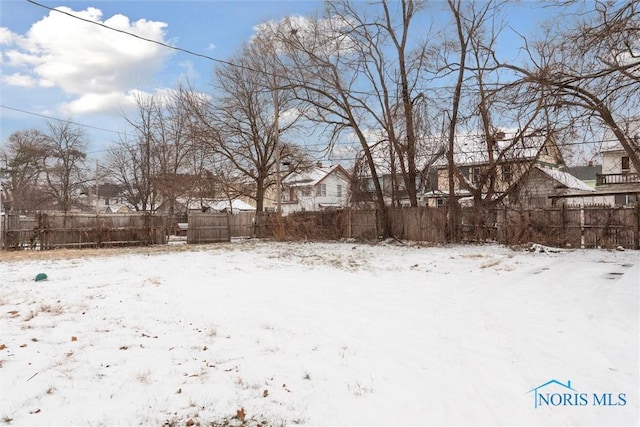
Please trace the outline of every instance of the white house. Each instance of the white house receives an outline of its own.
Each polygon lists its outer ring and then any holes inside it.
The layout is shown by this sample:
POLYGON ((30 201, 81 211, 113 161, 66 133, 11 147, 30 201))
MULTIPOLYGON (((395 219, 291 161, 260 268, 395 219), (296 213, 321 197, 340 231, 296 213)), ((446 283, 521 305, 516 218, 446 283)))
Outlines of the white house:
MULTIPOLYGON (((596 176, 596 191, 606 196, 607 204, 617 206, 627 206, 637 204, 640 193, 640 176, 633 166, 627 153, 611 133, 605 134, 606 142, 601 150, 602 158, 602 173, 596 176)), ((637 133, 632 136, 634 140, 640 142, 640 129, 636 129, 637 133)))
POLYGON ((348 206, 350 190, 350 176, 342 166, 338 165, 325 166, 318 164, 311 169, 289 175, 282 180, 282 189, 281 210, 284 215, 294 212, 307 211, 316 211, 340 208, 348 206))

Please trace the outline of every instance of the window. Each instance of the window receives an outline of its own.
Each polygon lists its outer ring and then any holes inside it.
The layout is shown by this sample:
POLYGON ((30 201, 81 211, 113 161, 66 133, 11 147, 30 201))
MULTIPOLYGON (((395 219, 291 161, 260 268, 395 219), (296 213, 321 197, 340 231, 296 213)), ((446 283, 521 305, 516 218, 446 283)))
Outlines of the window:
POLYGON ((343 197, 342 196, 342 185, 340 184, 338 184, 336 188, 336 196, 339 198, 343 197))
POLYGON ((471 182, 476 183, 480 182, 480 168, 478 167, 474 167, 472 168, 471 169, 471 182))
POLYGON ((630 161, 628 156, 623 156, 621 159, 622 171, 628 171, 630 168, 630 161))
POLYGON ((635 194, 616 194, 615 197, 615 205, 620 206, 632 206, 636 204, 637 204, 637 198, 635 194))
POLYGON ((316 196, 318 197, 322 197, 326 196, 326 184, 320 184, 316 186, 316 196))
POLYGON ((505 164, 501 166, 502 172, 502 180, 505 182, 511 182, 512 176, 511 164, 505 164))

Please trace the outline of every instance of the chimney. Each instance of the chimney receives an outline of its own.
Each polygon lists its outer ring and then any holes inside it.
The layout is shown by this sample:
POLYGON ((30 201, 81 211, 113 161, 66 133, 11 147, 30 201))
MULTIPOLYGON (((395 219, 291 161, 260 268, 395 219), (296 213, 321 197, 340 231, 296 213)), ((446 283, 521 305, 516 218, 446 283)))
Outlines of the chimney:
POLYGON ((322 162, 319 161, 316 163, 316 167, 320 168, 324 167, 323 166, 322 162))
POLYGON ((593 161, 591 160, 588 161, 588 166, 591 167, 593 167, 593 161))

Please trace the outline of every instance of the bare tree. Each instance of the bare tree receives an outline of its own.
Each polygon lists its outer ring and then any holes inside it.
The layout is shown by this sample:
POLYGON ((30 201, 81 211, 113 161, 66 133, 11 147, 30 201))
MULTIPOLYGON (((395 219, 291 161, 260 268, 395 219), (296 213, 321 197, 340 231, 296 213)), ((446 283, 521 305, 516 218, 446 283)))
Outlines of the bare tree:
POLYGON ((400 2, 380 1, 374 6, 344 0, 327 3, 324 17, 305 19, 290 18, 263 28, 264 33, 270 38, 281 52, 283 80, 294 90, 297 98, 308 106, 307 118, 323 127, 329 132, 329 148, 348 133, 359 143, 364 163, 359 169, 368 174, 375 194, 375 202, 381 216, 382 234, 389 237, 391 231, 386 209, 384 188, 381 183, 380 162, 372 147, 388 143, 385 162, 393 173, 398 172, 411 205, 417 205, 416 178, 419 172, 416 163, 418 138, 414 122, 414 107, 416 99, 425 95, 416 88, 424 66, 426 43, 413 44, 417 38, 410 36, 411 24, 423 5, 422 1, 404 0, 400 2))
MULTIPOLYGON (((46 155, 47 149, 47 136, 38 130, 31 129, 14 132, 9 138, 7 144, 0 152, 0 170, 2 181, 2 189, 11 201, 11 211, 20 212, 38 209, 45 206, 49 197, 43 190, 41 184, 42 170, 41 166, 46 155)), ((3 197, 6 205, 7 197, 3 197)))
POLYGON ((523 65, 497 61, 500 67, 518 73, 521 84, 534 85, 544 90, 553 103, 557 114, 567 114, 572 116, 576 127, 600 126, 609 129, 626 152, 636 170, 640 170, 640 145, 632 131, 637 125, 640 108, 640 30, 639 3, 635 0, 622 2, 599 1, 586 3, 594 7, 575 18, 574 24, 556 32, 549 30, 543 34, 542 38, 533 42, 524 40, 529 62, 523 65))
POLYGON ((179 196, 184 196, 199 178, 190 167, 191 153, 196 147, 190 135, 190 119, 186 107, 179 96, 179 90, 169 95, 162 97, 158 97, 153 100, 153 126, 155 130, 151 152, 154 165, 152 179, 153 185, 163 200, 169 203, 169 215, 174 216, 175 202, 179 196))
POLYGON ((143 144, 129 141, 126 136, 123 136, 120 141, 110 148, 106 156, 106 161, 107 179, 117 184, 121 189, 122 196, 129 206, 138 211, 146 209, 148 200, 145 196, 146 180, 145 172, 142 167, 143 163, 142 159, 145 155, 145 148, 143 144))
POLYGON ((191 153, 194 148, 190 135, 189 117, 176 91, 165 95, 156 94, 149 96, 139 95, 136 99, 137 107, 135 115, 131 115, 125 118, 132 128, 131 134, 124 135, 119 143, 112 148, 108 156, 108 163, 111 179, 123 188, 125 198, 135 209, 144 211, 155 209, 161 199, 169 202, 170 214, 173 214, 175 200, 186 192, 197 178, 190 169, 191 153))
POLYGON ((87 143, 85 134, 83 130, 69 122, 61 121, 54 121, 47 124, 46 152, 42 164, 47 190, 55 200, 58 208, 66 212, 71 209, 75 193, 86 183, 86 168, 85 164, 87 143))
POLYGON ((449 195, 448 200, 448 224, 447 236, 449 240, 455 242, 459 236, 457 232, 459 207, 456 193, 456 183, 455 176, 459 173, 456 168, 456 135, 458 131, 460 118, 460 106, 462 99, 462 92, 465 82, 467 70, 467 59, 473 38, 477 37, 482 25, 484 16, 486 16, 488 5, 477 14, 472 8, 469 18, 464 15, 463 7, 466 2, 459 0, 448 0, 448 6, 454 18, 456 34, 456 51, 455 56, 457 60, 450 61, 446 59, 447 53, 445 53, 445 64, 443 68, 447 74, 451 72, 455 73, 456 78, 452 96, 452 107, 448 118, 447 147, 448 182, 449 195))
POLYGON ((273 77, 280 75, 273 69, 273 51, 268 44, 255 40, 243 47, 242 51, 227 64, 216 70, 216 81, 217 95, 211 99, 192 90, 182 89, 182 96, 192 115, 193 135, 201 146, 205 147, 222 156, 233 168, 234 172, 226 175, 227 180, 232 177, 238 181, 234 188, 255 200, 257 213, 263 211, 266 191, 276 183, 280 162, 287 162, 293 169, 308 166, 310 162, 307 155, 296 149, 292 143, 280 141, 293 131, 300 117, 290 93, 277 87, 273 77), (286 120, 281 119, 286 111, 286 120))

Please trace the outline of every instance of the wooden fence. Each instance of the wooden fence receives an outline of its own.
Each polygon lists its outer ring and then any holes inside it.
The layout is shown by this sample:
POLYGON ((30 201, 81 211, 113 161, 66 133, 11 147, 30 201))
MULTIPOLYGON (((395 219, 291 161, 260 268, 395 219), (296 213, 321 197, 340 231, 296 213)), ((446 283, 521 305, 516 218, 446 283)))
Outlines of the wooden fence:
MULTIPOLYGON (((580 207, 563 206, 551 208, 529 209, 502 208, 487 210, 464 208, 460 211, 457 240, 463 242, 496 242, 509 245, 516 245, 534 242, 550 246, 582 248, 616 248, 640 249, 640 207, 621 208, 603 207, 580 207)), ((60 247, 166 244, 169 231, 168 220, 159 215, 144 213, 98 215, 82 214, 40 213, 35 218, 10 214, 3 217, 0 247, 17 249, 26 248, 50 249, 60 247)), ((338 211, 303 212, 281 217, 271 213, 263 213, 257 216, 252 211, 235 214, 195 214, 188 217, 187 243, 228 242, 232 237, 252 236, 282 240, 336 240, 346 238, 372 240, 381 236, 381 224, 379 212, 372 210, 347 209, 338 211)), ((388 209, 392 235, 398 239, 438 244, 448 242, 447 208, 419 207, 388 209)))
MULTIPOLYGON (((614 248, 619 246, 630 249, 640 249, 640 207, 615 208, 598 206, 590 207, 579 207, 564 206, 556 208, 516 209, 505 207, 487 210, 470 208, 460 209, 457 240, 463 242, 495 242, 511 245, 525 244, 534 242, 550 246, 584 248, 614 248)), ((296 240, 302 238, 311 240, 349 238, 369 240, 381 235, 380 215, 374 210, 343 210, 330 212, 308 212, 292 214, 278 220, 274 214, 265 214, 259 222, 259 237, 296 240)), ((389 209, 392 235, 398 239, 436 244, 446 242, 448 238, 447 208, 418 207, 389 209)))
POLYGON ((224 242, 230 241, 230 230, 229 215, 225 213, 200 213, 196 214, 190 214, 188 218, 187 243, 194 244, 224 242))
POLYGON ((9 249, 23 249, 27 248, 43 250, 66 247, 96 247, 162 244, 166 242, 164 217, 147 213, 117 214, 103 214, 99 215, 80 213, 40 212, 34 217, 29 217, 16 214, 8 214, 4 216, 0 246, 9 249))

